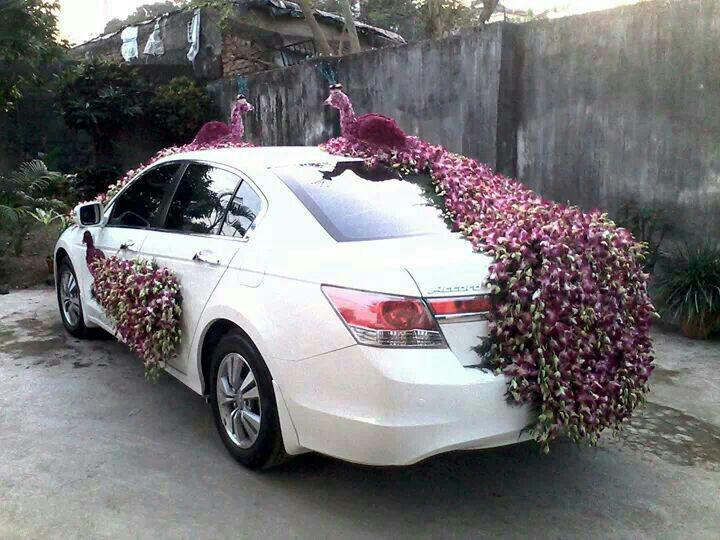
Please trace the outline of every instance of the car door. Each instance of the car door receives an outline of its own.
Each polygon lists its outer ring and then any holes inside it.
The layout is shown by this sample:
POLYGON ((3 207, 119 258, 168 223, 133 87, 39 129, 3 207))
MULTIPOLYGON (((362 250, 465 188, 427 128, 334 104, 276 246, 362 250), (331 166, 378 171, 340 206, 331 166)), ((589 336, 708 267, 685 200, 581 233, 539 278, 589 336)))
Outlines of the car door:
POLYGON ((244 238, 264 204, 260 197, 235 171, 212 164, 192 162, 188 165, 168 206, 166 218, 160 230, 151 231, 143 244, 142 255, 153 259, 160 265, 171 269, 179 279, 182 296, 182 315, 181 320, 182 340, 176 356, 170 363, 171 367, 185 374, 191 357, 190 348, 199 319, 208 300, 236 253, 244 243, 244 238))
MULTIPOLYGON (((136 178, 115 198, 105 212, 106 220, 103 226, 89 228, 96 249, 101 250, 107 256, 117 256, 121 258, 133 258, 138 256, 149 230, 158 226, 165 213, 165 208, 172 194, 183 163, 175 162, 153 167, 136 178)), ((99 319, 107 325, 112 326, 102 309, 95 301, 90 293, 92 282, 87 265, 83 265, 83 276, 85 305, 89 316, 99 319)))

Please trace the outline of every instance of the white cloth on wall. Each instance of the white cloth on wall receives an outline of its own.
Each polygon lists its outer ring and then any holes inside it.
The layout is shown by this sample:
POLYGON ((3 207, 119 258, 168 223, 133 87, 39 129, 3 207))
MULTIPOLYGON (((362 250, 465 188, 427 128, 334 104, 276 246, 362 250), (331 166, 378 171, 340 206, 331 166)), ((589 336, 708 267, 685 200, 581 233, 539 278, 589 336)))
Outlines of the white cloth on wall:
POLYGON ((149 55, 158 56, 163 55, 165 51, 164 46, 161 35, 160 19, 158 19, 155 24, 154 29, 149 38, 145 46, 144 50, 144 54, 149 55))
POLYGON ((121 36, 122 41, 121 52, 123 58, 127 61, 138 58, 138 44, 137 40, 138 34, 138 26, 129 26, 122 31, 121 36))
POLYGON ((200 27, 201 23, 200 18, 200 8, 196 8, 194 12, 192 21, 190 22, 188 30, 188 41, 190 44, 190 48, 187 54, 187 58, 192 63, 200 50, 200 27))

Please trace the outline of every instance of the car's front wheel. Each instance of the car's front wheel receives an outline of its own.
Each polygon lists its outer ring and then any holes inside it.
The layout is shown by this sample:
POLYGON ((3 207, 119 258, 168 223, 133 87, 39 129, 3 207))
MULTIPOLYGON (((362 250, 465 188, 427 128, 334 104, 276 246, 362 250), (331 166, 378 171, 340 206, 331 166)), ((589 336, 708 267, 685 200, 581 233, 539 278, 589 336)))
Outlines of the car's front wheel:
POLYGON ((78 280, 72 264, 66 256, 60 263, 58 268, 56 289, 61 318, 64 326, 69 333, 74 336, 80 338, 87 337, 88 331, 84 323, 83 311, 80 294, 80 284, 78 280))
POLYGON ((214 419, 218 430, 225 446, 233 457, 248 468, 257 469, 268 468, 280 464, 286 459, 277 411, 271 375, 263 360, 249 341, 240 332, 234 331, 225 335, 214 349, 212 359, 212 382, 210 393, 214 419))

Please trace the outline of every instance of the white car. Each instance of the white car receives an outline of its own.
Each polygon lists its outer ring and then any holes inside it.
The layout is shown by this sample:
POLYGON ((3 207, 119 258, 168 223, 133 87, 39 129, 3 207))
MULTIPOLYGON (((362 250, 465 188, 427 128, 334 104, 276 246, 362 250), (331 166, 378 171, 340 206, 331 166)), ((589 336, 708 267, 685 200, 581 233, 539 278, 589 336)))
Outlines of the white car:
POLYGON ((158 161, 137 176, 105 207, 89 202, 76 208, 76 224, 62 235, 55 250, 57 292, 63 324, 72 335, 83 336, 95 326, 112 333, 114 327, 92 295, 83 234, 90 231, 96 247, 108 255, 150 258, 177 274, 182 290, 182 341, 166 371, 209 400, 221 438, 233 457, 250 468, 270 467, 288 456, 312 450, 352 462, 373 465, 407 465, 445 451, 499 446, 527 439, 524 429, 532 422, 531 408, 507 403, 505 378, 494 375, 476 349, 487 332, 486 315, 492 304, 484 284, 491 258, 474 252, 469 242, 449 230, 440 210, 428 201, 427 186, 400 179, 392 169, 369 171, 362 160, 332 156, 315 147, 269 147, 238 149, 218 149, 176 154, 158 161))

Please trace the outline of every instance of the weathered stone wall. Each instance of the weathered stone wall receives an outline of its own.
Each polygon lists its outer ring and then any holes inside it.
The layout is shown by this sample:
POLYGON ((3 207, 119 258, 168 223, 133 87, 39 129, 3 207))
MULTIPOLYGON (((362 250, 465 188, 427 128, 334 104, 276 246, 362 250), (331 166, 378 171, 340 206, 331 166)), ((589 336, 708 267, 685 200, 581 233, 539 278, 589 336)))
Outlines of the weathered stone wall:
MULTIPOLYGON (((193 10, 178 11, 160 20, 162 39, 165 51, 163 55, 156 56, 143 54, 144 49, 149 38, 154 30, 155 20, 138 26, 138 58, 131 61, 132 65, 149 65, 186 71, 190 68, 194 76, 200 79, 212 80, 222 76, 221 60, 222 44, 222 31, 216 23, 218 17, 214 10, 208 8, 203 11, 201 28, 200 49, 193 63, 188 62, 187 55, 189 47, 187 40, 187 27, 193 17, 193 10)), ((102 59, 116 63, 124 63, 121 53, 122 40, 120 31, 108 37, 101 38, 73 47, 71 55, 78 60, 102 59)))
POLYGON ((614 214, 623 201, 631 200, 643 205, 666 209, 676 230, 675 237, 710 236, 720 240, 720 2, 709 0, 682 2, 655 2, 606 12, 525 25, 517 47, 522 64, 517 73, 518 85, 517 174, 523 181, 547 197, 561 201, 569 200, 587 209, 597 207, 614 214))
MULTIPOLYGON (((511 26, 493 25, 482 32, 473 32, 440 41, 425 41, 412 46, 389 48, 348 56, 330 62, 352 98, 358 113, 373 111, 393 116, 407 131, 495 165, 498 150, 496 137, 498 122, 503 119, 498 110, 499 87, 503 68, 502 33, 515 30, 511 26)), ((303 64, 289 68, 256 74, 249 77, 250 98, 257 108, 248 120, 248 134, 250 138, 263 144, 317 144, 337 134, 337 111, 324 107, 328 85, 315 64, 303 64)), ((235 83, 230 79, 211 85, 224 111, 229 111, 235 94, 235 83)))
MULTIPOLYGON (((200 51, 191 65, 186 57, 189 47, 187 39, 188 27, 195 13, 193 9, 176 10, 159 19, 160 31, 165 52, 158 56, 144 54, 144 49, 155 28, 155 19, 142 24, 138 24, 138 58, 131 60, 130 64, 172 67, 185 69, 190 65, 196 78, 210 80, 280 67, 284 65, 277 50, 285 46, 312 39, 312 32, 302 17, 272 15, 268 9, 253 8, 242 4, 236 4, 234 14, 227 17, 225 12, 211 7, 202 8, 201 15, 200 51)), ((70 55, 76 60, 102 59, 115 63, 123 63, 121 30, 95 39, 72 48, 70 55)), ((319 24, 333 51, 349 49, 349 39, 343 26, 334 21, 321 18, 319 24)), ((395 44, 398 40, 388 38, 379 30, 372 30, 359 26, 360 47, 367 49, 395 44)))
POLYGON ((250 40, 231 34, 227 34, 223 36, 223 43, 221 59, 222 63, 222 72, 225 77, 230 77, 234 75, 244 75, 268 69, 270 67, 275 67, 265 60, 265 50, 257 46, 250 40))

